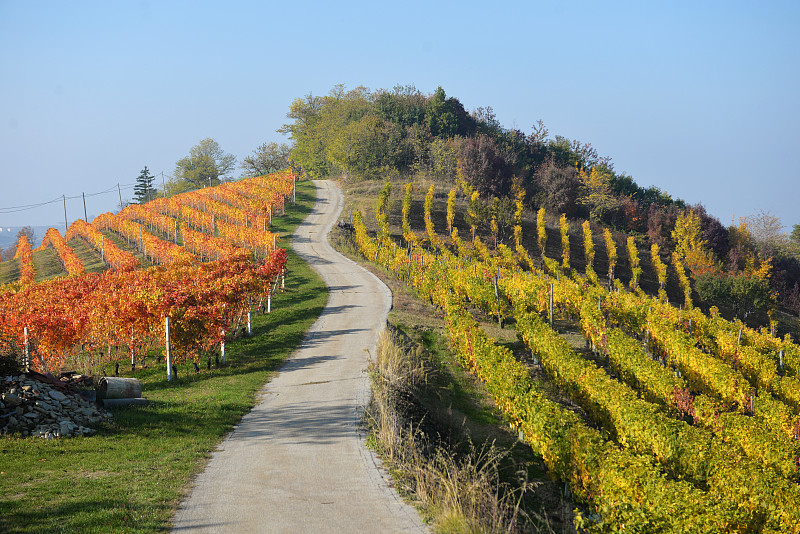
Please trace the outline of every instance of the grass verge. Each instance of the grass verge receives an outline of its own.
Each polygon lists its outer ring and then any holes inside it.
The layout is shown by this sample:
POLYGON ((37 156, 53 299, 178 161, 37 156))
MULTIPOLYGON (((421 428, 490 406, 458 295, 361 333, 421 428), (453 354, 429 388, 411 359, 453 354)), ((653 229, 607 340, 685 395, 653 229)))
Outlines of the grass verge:
POLYGON ((33 259, 36 276, 36 282, 40 282, 60 275, 67 274, 62 265, 55 249, 51 245, 43 250, 32 252, 33 259))
MULTIPOLYGON (((273 298, 273 313, 253 318, 253 337, 237 339, 226 344, 227 366, 197 373, 181 365, 177 381, 167 382, 164 363, 128 373, 142 382, 143 394, 149 401, 148 406, 115 409, 113 422, 91 437, 55 440, 2 436, 0 444, 0 531, 12 533, 57 532, 162 532, 169 528, 175 510, 189 489, 193 476, 202 470, 212 451, 256 401, 256 393, 297 346, 326 303, 327 291, 321 279, 292 252, 287 239, 282 244, 289 252, 290 272, 286 279, 286 291, 273 298)), ((288 235, 312 208, 316 192, 311 182, 299 182, 296 206, 288 205, 286 216, 274 219, 273 230, 288 235)))
POLYGON ((20 277, 20 263, 18 259, 13 259, 1 262, 0 263, 0 285, 7 284, 17 281, 20 277))

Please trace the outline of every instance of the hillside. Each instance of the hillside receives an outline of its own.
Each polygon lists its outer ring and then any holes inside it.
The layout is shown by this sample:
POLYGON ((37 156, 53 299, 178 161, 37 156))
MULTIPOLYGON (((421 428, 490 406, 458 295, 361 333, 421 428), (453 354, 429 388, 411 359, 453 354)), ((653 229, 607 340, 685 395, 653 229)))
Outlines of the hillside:
MULTIPOLYGON (((113 420, 97 429, 97 433, 87 438, 50 440, 24 436, 6 428, 0 439, 4 451, 0 458, 0 491, 5 497, 0 500, 0 531, 17 533, 110 531, 117 532, 163 532, 172 528, 172 519, 193 478, 205 467, 207 459, 256 402, 257 392, 271 379, 304 338, 308 329, 323 309, 328 295, 323 281, 291 250, 291 243, 283 242, 291 269, 282 288, 279 282, 272 299, 271 313, 253 308, 251 337, 242 329, 227 336, 225 360, 220 362, 220 346, 214 346, 203 362, 189 358, 177 366, 178 375, 167 381, 163 347, 156 345, 136 353, 136 367, 132 370, 126 345, 112 353, 115 360, 102 363, 112 375, 117 362, 121 376, 139 379, 147 405, 115 408, 113 420)), ((288 203, 285 215, 276 216, 270 229, 281 235, 290 235, 314 207, 315 191, 311 184, 305 180, 297 185, 297 204, 288 203)), ((158 271, 160 267, 144 269, 158 271)))
MULTIPOLYGON (((763 213, 727 227, 700 205, 689 206, 656 186, 642 187, 630 176, 617 173, 610 158, 598 154, 591 144, 551 134, 540 121, 529 133, 501 126, 489 107, 467 112, 457 98, 448 95, 440 88, 428 96, 409 86, 374 92, 362 87, 348 92, 337 86, 327 96, 295 99, 288 114, 290 121, 280 129, 295 141, 291 158, 295 167, 311 177, 335 175, 350 183, 371 180, 392 180, 397 186, 410 180, 435 185, 439 203, 454 186, 459 185, 460 216, 459 232, 474 225, 482 236, 492 235, 492 220, 496 221, 498 241, 508 243, 513 233, 514 197, 524 195, 523 239, 536 235, 529 231, 539 209, 545 208, 549 224, 547 246, 555 248, 560 241, 557 221, 562 213, 568 217, 578 267, 581 261, 580 231, 583 221, 590 220, 596 240, 602 242, 603 228, 611 229, 621 251, 630 235, 639 247, 646 291, 658 290, 647 267, 652 245, 657 245, 663 261, 668 265, 668 293, 673 301, 678 296, 677 277, 671 265, 675 250, 683 261, 693 284, 693 300, 707 309, 714 304, 729 318, 737 317, 754 326, 769 326, 772 318, 779 333, 795 332, 800 308, 800 229, 788 234, 780 233, 780 222, 763 213), (465 186, 478 195, 474 199, 464 197, 465 186)), ((621 277, 627 270, 625 254, 620 254, 621 277)), ((422 192, 418 187, 414 208, 417 214, 422 192)), ((601 247, 595 247, 602 263, 601 247)), ((437 227, 445 227, 441 218, 437 227)))
POLYGON ((33 344, 30 366, 41 371, 58 371, 65 366, 95 373, 109 364, 118 364, 121 354, 128 354, 135 364, 135 353, 143 353, 141 364, 145 365, 148 348, 162 345, 166 318, 174 320, 171 337, 175 363, 194 360, 195 365, 229 334, 243 329, 246 309, 261 308, 274 289, 275 282, 286 270, 286 254, 277 247, 279 235, 271 231, 273 213, 282 215, 295 190, 296 176, 287 171, 228 183, 128 207, 117 214, 105 213, 91 222, 76 219, 63 237, 56 228, 48 229, 40 246, 33 250, 28 234, 20 232, 14 259, 0 264, 0 283, 4 283, 0 297, 0 351, 18 356, 29 343, 33 344))
MULTIPOLYGON (((678 307, 668 302, 669 293, 659 290, 653 298, 619 275, 610 288, 600 261, 591 261, 592 241, 585 239, 581 273, 572 268, 577 255, 564 259, 562 248, 553 258, 547 245, 543 258, 535 247, 485 245, 482 239, 470 244, 462 227, 451 233, 436 231, 445 203, 445 221, 455 214, 444 199, 432 201, 435 188, 428 189, 421 225, 404 196, 399 207, 396 188, 360 182, 351 186, 353 202, 368 208, 370 195, 377 197, 368 211, 352 210, 353 238, 361 254, 434 306, 455 359, 483 385, 505 417, 546 466, 550 475, 564 482, 589 511, 577 513, 576 523, 592 529, 617 526, 643 531, 706 532, 798 532, 800 489, 797 484, 800 430, 800 348, 793 342, 724 319, 713 310, 708 314, 693 306, 686 279, 679 282, 678 307), (486 324, 493 319, 502 326, 511 324, 524 348, 509 345, 503 334, 486 324), (576 333, 585 340, 585 346, 571 339, 576 333), (431 208, 439 205, 438 218, 431 208)), ((559 230, 558 245, 565 234, 571 245, 575 235, 559 230)), ((548 227, 548 242, 554 237, 548 227)))

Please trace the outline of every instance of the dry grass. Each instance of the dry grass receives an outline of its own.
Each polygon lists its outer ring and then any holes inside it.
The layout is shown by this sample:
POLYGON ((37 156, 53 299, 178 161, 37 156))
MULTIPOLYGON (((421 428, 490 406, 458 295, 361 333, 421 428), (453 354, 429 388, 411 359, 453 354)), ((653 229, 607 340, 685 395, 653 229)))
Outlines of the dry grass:
POLYGON ((371 443, 378 450, 398 481, 402 491, 410 496, 433 526, 436 532, 449 533, 554 532, 546 518, 537 514, 527 515, 522 506, 524 496, 542 483, 528 481, 525 471, 519 472, 513 485, 503 481, 500 471, 509 452, 490 441, 476 447, 469 441, 466 453, 459 453, 432 437, 431 426, 424 421, 415 421, 414 391, 427 381, 428 375, 422 350, 402 346, 388 330, 379 339, 377 352, 370 365, 374 396, 365 416, 371 429, 371 443))

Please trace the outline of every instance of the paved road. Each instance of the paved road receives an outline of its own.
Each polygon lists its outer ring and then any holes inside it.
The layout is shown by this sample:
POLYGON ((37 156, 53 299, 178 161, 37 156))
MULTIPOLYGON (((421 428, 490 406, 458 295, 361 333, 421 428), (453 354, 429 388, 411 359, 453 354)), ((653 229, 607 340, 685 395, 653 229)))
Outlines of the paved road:
POLYGON ((373 455, 365 447, 357 424, 370 390, 365 370, 369 351, 373 353, 378 332, 383 328, 391 303, 391 291, 376 277, 334 251, 327 242, 327 234, 341 212, 344 198, 336 185, 328 181, 316 181, 317 201, 314 209, 294 235, 294 249, 319 272, 331 291, 328 304, 300 347, 275 378, 261 390, 262 399, 223 442, 176 515, 173 532, 234 533, 257 532, 306 533, 408 533, 428 532, 415 510, 403 502, 386 483, 373 455))

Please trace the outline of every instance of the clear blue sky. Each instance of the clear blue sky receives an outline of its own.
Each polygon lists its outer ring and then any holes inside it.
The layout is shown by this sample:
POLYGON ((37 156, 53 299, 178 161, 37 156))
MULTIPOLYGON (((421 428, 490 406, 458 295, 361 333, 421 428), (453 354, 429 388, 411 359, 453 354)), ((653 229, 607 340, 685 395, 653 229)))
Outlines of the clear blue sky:
MULTIPOLYGON (((488 2, 241 2, 154 1, 42 2, 0 0, 0 208, 30 204, 132 184, 145 164, 153 173, 171 173, 176 162, 204 137, 211 137, 240 160, 263 142, 286 140, 277 132, 293 99, 310 93, 324 95, 336 84, 374 89, 410 84, 429 94, 440 84, 450 96, 457 96, 468 110, 491 105, 502 125, 528 131, 541 118, 551 133, 590 143, 643 186, 655 185, 691 203, 701 202, 727 226, 734 217, 770 210, 789 229, 800 221, 800 172, 796 163, 800 145, 800 3, 794 1, 615 2, 563 1, 488 2)), ((58 203, 12 214, 0 212, 0 227, 63 224, 63 206, 58 203)), ((86 199, 90 216, 117 208, 116 191, 86 199)), ((69 220, 84 216, 81 199, 66 201, 69 220)))

